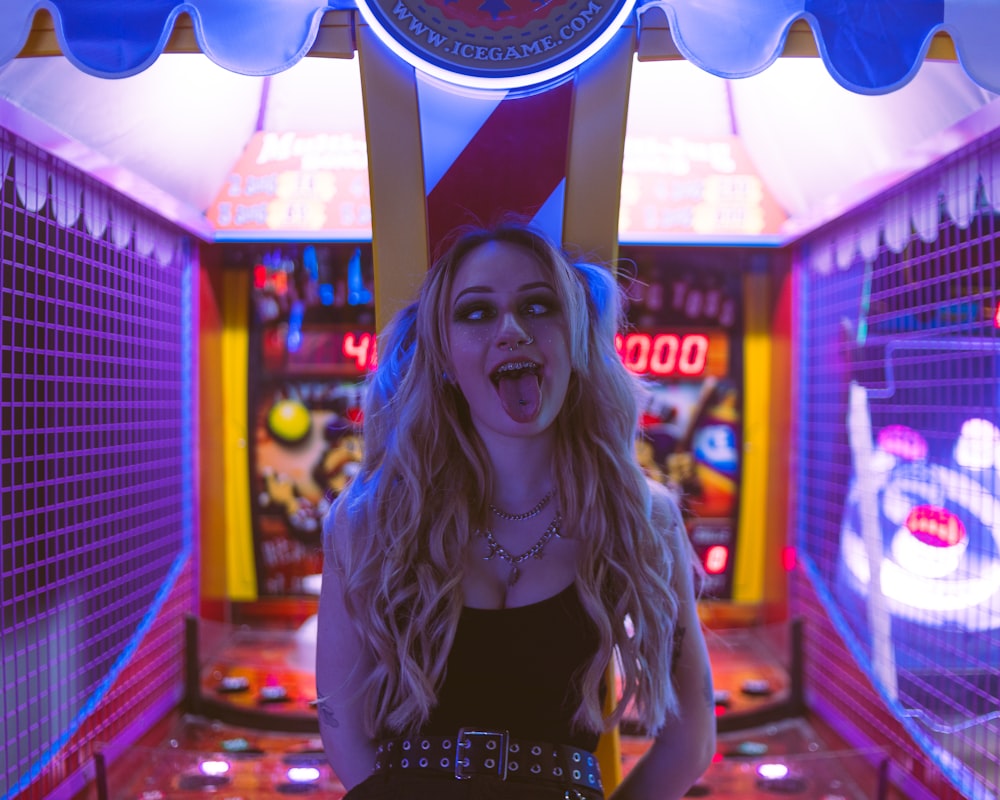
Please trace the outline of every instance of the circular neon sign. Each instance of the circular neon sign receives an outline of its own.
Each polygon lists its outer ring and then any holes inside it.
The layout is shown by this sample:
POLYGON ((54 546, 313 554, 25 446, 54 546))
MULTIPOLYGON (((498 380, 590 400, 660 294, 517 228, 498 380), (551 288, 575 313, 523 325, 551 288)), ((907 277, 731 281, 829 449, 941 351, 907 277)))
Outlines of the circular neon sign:
POLYGON ((537 85, 561 76, 579 65, 606 44, 630 15, 637 0, 358 0, 357 4, 363 18, 383 43, 419 70, 449 82, 479 88, 507 89, 537 85))

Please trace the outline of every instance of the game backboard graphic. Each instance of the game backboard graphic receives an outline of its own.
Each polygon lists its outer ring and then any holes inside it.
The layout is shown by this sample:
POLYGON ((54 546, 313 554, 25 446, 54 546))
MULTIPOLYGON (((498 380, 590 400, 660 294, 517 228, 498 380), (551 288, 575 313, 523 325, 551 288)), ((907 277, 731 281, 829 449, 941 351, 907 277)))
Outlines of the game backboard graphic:
POLYGON ((371 246, 344 243, 245 246, 228 252, 228 265, 252 270, 249 386, 250 466, 251 499, 258 584, 261 596, 313 594, 318 588, 322 564, 320 537, 323 519, 331 503, 355 473, 363 448, 361 402, 364 378, 376 363, 371 246))
POLYGON ((673 248, 633 247, 626 250, 620 277, 627 291, 631 329, 617 336, 616 347, 627 368, 641 378, 640 431, 636 444, 637 458, 648 475, 676 491, 694 547, 706 570, 701 596, 708 598, 730 598, 737 545, 743 401, 742 348, 742 273, 732 252, 718 251, 708 257, 673 248))
POLYGON ((1000 340, 997 316, 997 265, 982 257, 995 239, 993 218, 979 216, 965 231, 943 222, 937 242, 912 241, 901 254, 882 247, 871 264, 858 257, 848 268, 806 274, 800 318, 803 342, 800 363, 800 465, 798 544, 850 645, 895 714, 959 785, 997 787, 998 775, 975 774, 987 762, 974 752, 997 741, 997 665, 1000 661, 1000 340))

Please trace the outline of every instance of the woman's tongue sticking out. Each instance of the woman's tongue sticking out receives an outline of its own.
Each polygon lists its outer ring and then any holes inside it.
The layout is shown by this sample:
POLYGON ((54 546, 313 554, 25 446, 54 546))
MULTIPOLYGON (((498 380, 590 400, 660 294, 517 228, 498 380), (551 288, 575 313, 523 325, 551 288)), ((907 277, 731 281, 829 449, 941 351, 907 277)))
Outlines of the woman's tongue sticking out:
POLYGON ((515 421, 524 423, 532 421, 538 415, 541 405, 540 377, 535 370, 519 369, 499 376, 498 385, 498 392, 503 407, 508 416, 515 421))

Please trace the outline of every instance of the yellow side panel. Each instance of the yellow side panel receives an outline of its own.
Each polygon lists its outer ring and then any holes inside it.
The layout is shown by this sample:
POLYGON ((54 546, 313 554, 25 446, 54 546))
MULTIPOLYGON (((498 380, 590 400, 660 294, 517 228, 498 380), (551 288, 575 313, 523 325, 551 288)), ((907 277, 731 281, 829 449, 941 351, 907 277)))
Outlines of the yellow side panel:
MULTIPOLYGON (((615 728, 601 735, 595 754, 598 759, 605 794, 609 795, 620 784, 623 779, 622 759, 620 733, 619 728, 615 728)), ((617 677, 613 660, 607 669, 606 684, 609 688, 605 700, 605 714, 613 709, 613 697, 617 683, 617 677)))
POLYGON ((745 314, 744 351, 744 400, 743 443, 738 534, 732 599, 734 603, 757 604, 763 601, 764 591, 763 580, 767 548, 767 508, 770 442, 772 348, 768 302, 770 295, 768 274, 751 274, 744 277, 745 314))
POLYGON ((227 270, 223 272, 222 315, 223 319, 222 342, 222 382, 224 428, 223 447, 225 506, 226 573, 229 599, 235 601, 257 600, 257 584, 250 512, 251 508, 248 455, 248 383, 250 274, 242 270, 227 270))
POLYGON ((222 327, 221 311, 218 306, 219 288, 210 271, 203 264, 200 271, 199 304, 199 488, 200 532, 198 560, 200 567, 201 600, 218 603, 228 597, 227 576, 225 570, 226 559, 225 522, 225 496, 223 431, 222 370, 222 327))

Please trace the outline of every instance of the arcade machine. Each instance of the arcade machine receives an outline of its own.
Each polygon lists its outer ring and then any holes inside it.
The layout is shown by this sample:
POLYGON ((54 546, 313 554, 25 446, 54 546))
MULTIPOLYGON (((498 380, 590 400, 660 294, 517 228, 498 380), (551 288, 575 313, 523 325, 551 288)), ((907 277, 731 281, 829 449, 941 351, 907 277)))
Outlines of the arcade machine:
POLYGON ((353 475, 362 453, 361 383, 375 361, 374 319, 370 248, 351 244, 299 245, 237 249, 229 254, 228 262, 252 260, 249 392, 251 513, 259 597, 316 594, 321 567, 320 540, 322 521, 329 506, 353 475))
POLYGON ((241 396, 229 404, 234 414, 246 407, 246 467, 242 481, 233 480, 227 491, 237 498, 245 497, 247 529, 232 536, 232 561, 241 562, 254 580, 232 604, 231 620, 214 652, 199 651, 205 636, 190 630, 187 709, 202 716, 262 729, 304 733, 315 730, 315 615, 322 574, 321 531, 326 511, 354 474, 363 452, 361 397, 365 377, 376 364, 371 248, 367 242, 297 243, 222 244, 220 263, 230 282, 232 307, 246 309, 246 324, 236 327, 247 356, 241 396))
POLYGON ((760 385, 771 380, 758 369, 747 369, 747 338, 760 333, 746 322, 774 314, 773 308, 756 308, 776 301, 754 290, 755 273, 780 271, 778 257, 737 247, 622 246, 619 274, 627 296, 630 329, 617 337, 616 345, 626 367, 640 378, 642 388, 640 426, 635 453, 647 474, 676 493, 699 568, 699 609, 709 629, 720 731, 741 729, 800 712, 799 686, 792 673, 794 657, 788 626, 783 619, 772 625, 764 616, 763 571, 769 562, 780 560, 780 544, 771 533, 773 526, 758 525, 753 514, 762 504, 760 483, 751 479, 761 470, 754 450, 761 449, 760 428, 745 435, 745 422, 761 404, 760 385))
MULTIPOLYGON (((894 254, 880 255, 869 268, 854 266, 840 278, 858 302, 825 314, 810 343, 819 353, 830 354, 826 367, 837 380, 836 401, 846 423, 837 443, 851 455, 841 468, 842 510, 824 575, 857 643, 865 650, 872 676, 884 695, 914 721, 935 757, 967 763, 970 739, 986 740, 996 718, 996 635, 1000 625, 1000 435, 996 415, 1000 312, 991 297, 995 266, 981 265, 960 283, 935 263, 925 274, 901 268, 894 254), (941 299, 924 307, 912 299, 932 285, 941 299), (841 340, 823 350, 820 334, 838 328, 841 340)), ((983 780, 969 767, 962 780, 983 780)))
POLYGON ((616 337, 616 346, 627 368, 643 379, 641 434, 637 442, 637 455, 646 472, 678 494, 691 540, 705 573, 700 587, 702 599, 727 600, 733 597, 733 568, 738 542, 737 533, 740 471, 742 392, 742 297, 740 272, 718 259, 707 265, 696 263, 706 259, 689 251, 686 256, 663 249, 643 248, 626 251, 636 274, 624 277, 629 299, 629 317, 634 329, 616 337))

